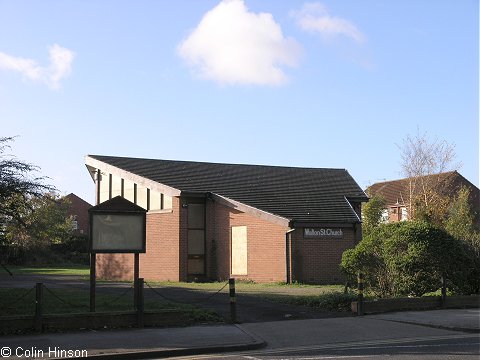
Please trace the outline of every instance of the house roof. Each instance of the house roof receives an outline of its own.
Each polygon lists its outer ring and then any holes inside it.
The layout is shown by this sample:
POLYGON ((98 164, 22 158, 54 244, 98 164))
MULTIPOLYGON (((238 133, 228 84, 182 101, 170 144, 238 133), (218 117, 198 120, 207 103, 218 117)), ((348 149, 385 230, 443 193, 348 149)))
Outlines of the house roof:
POLYGON ((75 203, 75 206, 81 206, 88 209, 92 207, 92 205, 75 194, 73 193, 71 193, 68 195, 64 197, 73 203, 71 204, 75 203))
POLYGON ((105 156, 95 155, 89 155, 89 157, 123 170, 181 191, 183 193, 213 193, 242 203, 269 213, 283 217, 291 221, 302 222, 354 223, 360 221, 348 200, 359 202, 369 199, 346 170, 342 169, 310 168, 229 164, 183 161, 161 160, 105 156))
POLYGON ((442 173, 422 176, 415 178, 407 178, 396 180, 376 183, 370 186, 366 189, 366 193, 372 196, 379 194, 385 198, 387 205, 399 204, 404 205, 409 197, 410 188, 410 184, 413 184, 413 191, 415 194, 415 185, 420 188, 421 181, 425 182, 430 186, 438 187, 439 190, 446 192, 454 191, 460 185, 467 185, 478 193, 478 188, 456 171, 451 171, 442 173))

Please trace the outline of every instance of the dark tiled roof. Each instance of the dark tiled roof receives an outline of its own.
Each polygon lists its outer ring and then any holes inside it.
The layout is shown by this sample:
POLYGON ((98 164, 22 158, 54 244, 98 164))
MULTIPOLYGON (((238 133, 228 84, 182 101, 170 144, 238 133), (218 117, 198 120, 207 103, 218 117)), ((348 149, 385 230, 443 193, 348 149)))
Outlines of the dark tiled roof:
POLYGON ((131 158, 90 155, 90 157, 127 171, 185 192, 211 192, 279 216, 298 222, 330 222, 345 223, 358 222, 358 218, 345 197, 355 201, 366 201, 367 197, 347 171, 343 169, 304 168, 272 166, 227 164, 131 158))

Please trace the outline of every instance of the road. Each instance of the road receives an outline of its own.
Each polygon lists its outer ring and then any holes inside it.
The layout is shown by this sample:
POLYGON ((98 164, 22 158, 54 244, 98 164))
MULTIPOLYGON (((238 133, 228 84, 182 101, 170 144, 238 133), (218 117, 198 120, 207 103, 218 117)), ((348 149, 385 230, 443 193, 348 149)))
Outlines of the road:
POLYGON ((376 318, 372 315, 364 317, 328 319, 297 320, 291 321, 241 324, 242 328, 266 341, 268 346, 264 349, 241 353, 237 353, 190 357, 185 357, 181 359, 215 359, 244 360, 289 359, 384 359, 479 359, 480 353, 479 333, 468 333, 429 327, 376 318))
POLYGON ((445 337, 426 339, 380 341, 376 342, 368 341, 363 342, 318 346, 313 345, 308 347, 257 350, 252 352, 186 357, 180 357, 175 359, 204 359, 253 360, 290 359, 302 360, 329 359, 353 359, 357 360, 368 359, 457 359, 479 359, 479 340, 477 335, 464 335, 460 337, 445 337))

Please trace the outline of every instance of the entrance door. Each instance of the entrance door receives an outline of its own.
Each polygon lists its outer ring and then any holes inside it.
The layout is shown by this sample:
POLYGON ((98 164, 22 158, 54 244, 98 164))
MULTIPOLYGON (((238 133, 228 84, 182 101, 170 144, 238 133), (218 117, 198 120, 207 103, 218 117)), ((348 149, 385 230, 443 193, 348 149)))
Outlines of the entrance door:
POLYGON ((193 199, 188 202, 188 263, 187 268, 188 270, 187 275, 205 275, 205 204, 204 199, 193 199))

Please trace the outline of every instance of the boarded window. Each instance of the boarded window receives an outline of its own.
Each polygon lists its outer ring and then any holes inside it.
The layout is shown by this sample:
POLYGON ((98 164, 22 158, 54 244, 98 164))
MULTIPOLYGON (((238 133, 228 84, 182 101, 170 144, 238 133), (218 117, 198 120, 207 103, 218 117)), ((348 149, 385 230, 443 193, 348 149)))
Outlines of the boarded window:
POLYGON ((247 275, 247 226, 236 226, 232 228, 232 251, 231 255, 232 271, 232 275, 247 275))

